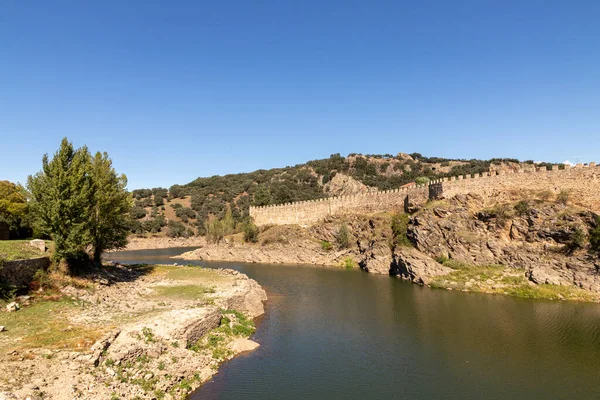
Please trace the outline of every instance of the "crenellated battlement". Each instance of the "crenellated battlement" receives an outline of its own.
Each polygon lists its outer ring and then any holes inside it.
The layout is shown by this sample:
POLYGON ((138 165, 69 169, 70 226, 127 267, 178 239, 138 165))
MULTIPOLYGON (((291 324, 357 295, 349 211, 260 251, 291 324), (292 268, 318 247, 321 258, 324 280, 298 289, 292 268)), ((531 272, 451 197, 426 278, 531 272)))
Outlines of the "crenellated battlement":
POLYGON ((402 209, 409 196, 433 199, 449 198, 458 194, 477 193, 484 196, 497 196, 499 192, 511 190, 549 190, 557 193, 561 190, 567 190, 586 200, 579 203, 600 210, 600 171, 595 162, 562 168, 555 164, 551 168, 531 166, 516 170, 504 170, 492 171, 481 174, 455 176, 436 179, 427 183, 408 188, 403 188, 381 191, 373 191, 352 195, 340 196, 258 207, 250 207, 250 213, 257 225, 276 224, 297 224, 305 226, 331 215, 349 213, 366 213, 381 212, 402 209))

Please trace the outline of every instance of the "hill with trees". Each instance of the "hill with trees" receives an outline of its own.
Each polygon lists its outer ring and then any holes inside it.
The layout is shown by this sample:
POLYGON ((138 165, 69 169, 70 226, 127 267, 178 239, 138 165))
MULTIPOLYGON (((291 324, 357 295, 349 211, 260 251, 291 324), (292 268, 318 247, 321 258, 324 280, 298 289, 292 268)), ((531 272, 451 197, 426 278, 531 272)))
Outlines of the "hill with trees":
MULTIPOLYGON (((408 154, 400 153, 395 156, 390 154, 380 155, 349 154, 346 158, 336 153, 326 159, 314 160, 294 166, 220 176, 202 177, 183 185, 177 184, 168 188, 139 189, 131 192, 135 202, 131 231, 138 234, 159 233, 174 237, 198 234, 205 235, 213 220, 225 220, 229 212, 236 226, 242 227, 249 220, 249 207, 317 199, 330 196, 368 191, 393 189, 414 182, 421 182, 442 177, 483 173, 492 169, 519 168, 523 163, 515 159, 468 160, 426 157, 418 153, 408 154)), ((534 161, 524 161, 530 165, 534 161)))

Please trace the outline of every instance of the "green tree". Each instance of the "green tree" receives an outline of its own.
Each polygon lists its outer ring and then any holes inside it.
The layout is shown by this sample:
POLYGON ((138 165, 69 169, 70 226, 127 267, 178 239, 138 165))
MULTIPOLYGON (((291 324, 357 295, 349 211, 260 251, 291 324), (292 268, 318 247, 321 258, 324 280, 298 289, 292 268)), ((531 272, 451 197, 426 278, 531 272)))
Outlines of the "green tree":
POLYGON ((12 183, 8 181, 0 181, 0 220, 7 223, 11 232, 15 233, 20 237, 19 233, 24 230, 30 230, 28 229, 29 220, 28 222, 29 208, 27 202, 27 195, 26 191, 21 185, 12 183))
POLYGON ((90 230, 90 202, 92 198, 92 184, 89 172, 90 157, 86 147, 75 149, 68 140, 64 138, 59 149, 50 161, 47 154, 42 157, 42 170, 36 174, 28 177, 28 187, 32 196, 31 207, 37 226, 42 233, 50 236, 55 243, 55 249, 54 256, 57 261, 65 261, 68 269, 77 260, 81 261, 85 256, 86 246, 91 243, 90 230))
POLYGON ((133 204, 131 196, 125 189, 127 181, 124 175, 118 176, 112 166, 112 162, 106 153, 98 153, 92 158, 86 146, 76 150, 65 137, 51 161, 46 154, 42 160, 42 170, 28 179, 28 186, 32 196, 31 207, 37 225, 42 233, 49 235, 55 242, 54 258, 66 267, 64 272, 73 272, 73 268, 79 263, 89 261, 89 249, 95 262, 99 262, 103 251, 124 246, 130 225, 128 214, 133 204))
POLYGON ((271 203, 271 194, 268 188, 264 185, 260 185, 257 189, 254 194, 253 203, 254 206, 259 206, 270 205, 271 203))
POLYGON ((231 234, 234 233, 235 227, 235 223, 232 212, 231 207, 228 206, 224 217, 222 221, 223 230, 223 234, 226 236, 231 234))
POLYGON ((92 191, 90 219, 90 236, 93 249, 93 259, 96 264, 100 263, 102 254, 105 250, 122 248, 126 245, 129 224, 128 214, 134 203, 126 190, 127 180, 126 176, 117 174, 107 153, 97 152, 91 160, 90 169, 90 176, 92 184, 92 191))
POLYGON ((223 239, 224 235, 223 222, 214 217, 210 217, 205 224, 207 241, 213 243, 219 243, 223 239))

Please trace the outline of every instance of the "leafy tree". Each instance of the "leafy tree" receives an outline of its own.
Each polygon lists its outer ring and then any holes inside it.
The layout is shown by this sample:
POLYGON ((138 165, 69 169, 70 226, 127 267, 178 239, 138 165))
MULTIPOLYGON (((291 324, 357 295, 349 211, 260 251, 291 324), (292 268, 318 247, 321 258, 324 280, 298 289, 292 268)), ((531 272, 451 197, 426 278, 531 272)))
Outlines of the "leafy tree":
POLYGON ((36 218, 36 222, 41 232, 50 236, 55 243, 55 249, 54 256, 57 261, 66 261, 67 270, 75 261, 80 261, 86 257, 86 246, 91 243, 90 220, 92 210, 90 206, 92 197, 93 186, 89 172, 90 156, 86 147, 75 149, 68 140, 64 138, 59 149, 50 161, 47 154, 42 157, 42 170, 33 176, 28 176, 28 187, 32 196, 31 208, 36 218))
POLYGON ((97 152, 91 160, 90 169, 90 175, 92 186, 92 192, 89 230, 93 249, 93 259, 96 264, 100 263, 102 253, 106 250, 124 247, 127 243, 128 223, 127 215, 132 205, 131 198, 126 190, 127 180, 126 176, 117 174, 107 153, 97 152))
POLYGON ((167 235, 174 238, 177 237, 186 237, 186 229, 184 225, 180 222, 176 221, 169 221, 167 225, 168 229, 167 235))
POLYGON ((223 239, 224 235, 224 231, 222 222, 215 217, 211 217, 206 223, 206 237, 208 242, 215 243, 219 243, 223 239))
POLYGON ((174 185, 169 188, 169 192, 172 198, 182 198, 186 196, 185 190, 182 186, 178 185, 174 185))
POLYGON ((259 206, 270 205, 271 203, 271 194, 267 187, 264 185, 260 185, 259 187, 254 194, 253 205, 255 206, 259 206))
POLYGON ((234 233, 235 227, 235 222, 233 218, 231 207, 228 207, 226 211, 225 217, 224 217, 222 221, 223 233, 225 236, 234 233))
POLYGON ((147 215, 147 211, 143 208, 135 206, 130 210, 130 213, 131 217, 135 219, 139 219, 143 218, 147 215))
POLYGON ((0 221, 7 223, 10 231, 19 237, 26 236, 31 231, 29 228, 29 208, 27 202, 27 194, 25 189, 20 185, 5 181, 0 181, 0 221))
POLYGON ((127 181, 125 175, 117 176, 111 161, 106 153, 98 153, 92 158, 86 146, 76 150, 65 137, 51 161, 46 154, 42 160, 42 170, 28 179, 28 186, 32 197, 31 206, 35 221, 41 232, 50 236, 55 242, 54 256, 68 272, 72 272, 75 266, 90 259, 86 251, 90 248, 94 261, 99 262, 102 252, 109 249, 122 247, 126 242, 126 235, 131 228, 128 213, 132 206, 132 199, 125 189, 127 181))

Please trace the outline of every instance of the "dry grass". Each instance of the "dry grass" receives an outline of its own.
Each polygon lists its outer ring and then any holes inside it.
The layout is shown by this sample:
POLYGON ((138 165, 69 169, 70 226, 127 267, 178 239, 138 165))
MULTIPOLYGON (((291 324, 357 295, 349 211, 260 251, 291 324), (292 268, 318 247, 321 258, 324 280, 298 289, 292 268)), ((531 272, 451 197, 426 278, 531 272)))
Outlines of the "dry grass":
POLYGON ((0 351, 12 349, 33 349, 37 348, 54 349, 84 350, 90 346, 112 327, 104 326, 92 326, 74 325, 69 322, 67 316, 81 307, 85 307, 85 304, 65 298, 54 301, 38 301, 27 307, 23 308, 17 312, 0 314, 0 325, 6 326, 7 331, 0 336, 0 351))

